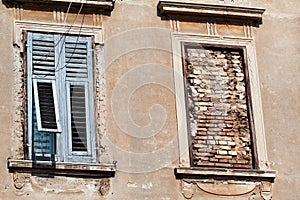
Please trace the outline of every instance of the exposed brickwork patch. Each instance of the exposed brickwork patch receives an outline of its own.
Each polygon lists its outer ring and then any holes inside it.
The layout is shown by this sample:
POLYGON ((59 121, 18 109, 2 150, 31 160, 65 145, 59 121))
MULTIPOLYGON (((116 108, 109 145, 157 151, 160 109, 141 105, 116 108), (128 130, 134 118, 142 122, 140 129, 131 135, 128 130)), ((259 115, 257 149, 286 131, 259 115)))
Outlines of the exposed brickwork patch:
POLYGON ((190 124, 190 132, 192 137, 191 146, 192 161, 193 166, 208 166, 234 168, 252 168, 252 148, 251 133, 249 125, 247 101, 246 96, 245 72, 243 64, 243 51, 238 49, 204 47, 194 46, 188 46, 185 50, 186 56, 185 75, 186 79, 187 95, 190 124))

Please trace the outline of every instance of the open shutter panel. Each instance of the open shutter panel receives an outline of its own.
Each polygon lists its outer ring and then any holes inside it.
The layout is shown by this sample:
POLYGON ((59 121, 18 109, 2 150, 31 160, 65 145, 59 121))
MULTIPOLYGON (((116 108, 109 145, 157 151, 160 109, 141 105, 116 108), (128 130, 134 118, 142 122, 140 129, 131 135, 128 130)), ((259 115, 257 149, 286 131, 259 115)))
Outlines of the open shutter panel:
POLYGON ((60 132, 59 118, 59 114, 57 110, 57 104, 55 90, 55 86, 54 81, 50 80, 45 81, 45 80, 42 81, 38 79, 34 79, 36 80, 33 80, 34 90, 34 99, 36 107, 36 111, 38 128, 39 131, 43 131, 60 132))
POLYGON ((32 36, 32 74, 34 75, 38 75, 46 77, 55 77, 55 52, 54 35, 52 34, 44 34, 34 33, 32 36))

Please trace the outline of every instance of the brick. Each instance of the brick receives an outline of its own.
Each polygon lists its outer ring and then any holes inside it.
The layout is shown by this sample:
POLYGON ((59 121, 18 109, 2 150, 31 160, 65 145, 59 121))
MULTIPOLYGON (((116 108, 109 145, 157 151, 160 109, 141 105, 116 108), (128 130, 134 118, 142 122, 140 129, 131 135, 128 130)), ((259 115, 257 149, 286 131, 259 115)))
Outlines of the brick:
POLYGON ((247 165, 237 164, 233 164, 234 168, 239 168, 250 169, 253 167, 251 165, 247 165))
POLYGON ((232 159, 232 156, 220 155, 216 155, 215 158, 222 159, 232 159))
POLYGON ((234 159, 229 159, 229 163, 234 164, 238 162, 234 159))
POLYGON ((216 144, 216 141, 214 140, 207 140, 207 144, 216 144))
MULTIPOLYGON (((203 136, 207 135, 207 132, 201 131, 197 131, 197 135, 203 136)), ((199 137, 199 139, 200 139, 200 138, 199 137)))
POLYGON ((222 155, 227 155, 229 153, 227 151, 223 150, 219 150, 218 149, 217 154, 222 155))
POLYGON ((230 155, 237 156, 237 152, 235 151, 229 151, 228 154, 230 155))
POLYGON ((222 130, 219 128, 208 128, 208 131, 214 131, 218 132, 222 130))
MULTIPOLYGON (((219 147, 223 150, 231 150, 231 147, 229 146, 221 146, 219 147)), ((228 153, 229 153, 229 152, 228 151, 228 153)))
POLYGON ((214 162, 218 162, 219 160, 215 158, 210 158, 209 161, 214 162))
POLYGON ((226 141, 218 141, 218 144, 223 145, 227 145, 229 143, 226 141))
POLYGON ((224 167, 233 167, 233 164, 225 163, 215 163, 215 166, 224 167))
POLYGON ((209 161, 209 158, 207 157, 201 157, 200 160, 205 161, 209 161))
POLYGON ((229 141, 228 144, 230 146, 236 146, 236 143, 234 142, 229 141))
POLYGON ((219 159, 219 162, 224 163, 228 163, 230 161, 227 159, 219 159))
POLYGON ((208 146, 201 144, 193 144, 193 147, 196 148, 206 148, 208 146))
POLYGON ((200 166, 215 166, 215 163, 207 162, 197 162, 197 165, 200 166))

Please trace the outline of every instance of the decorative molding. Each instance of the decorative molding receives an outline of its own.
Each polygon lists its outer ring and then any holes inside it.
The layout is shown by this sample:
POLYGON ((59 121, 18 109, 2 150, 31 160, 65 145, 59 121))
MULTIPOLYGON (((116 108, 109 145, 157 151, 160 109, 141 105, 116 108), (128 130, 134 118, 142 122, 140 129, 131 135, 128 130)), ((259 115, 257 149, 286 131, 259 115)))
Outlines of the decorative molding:
POLYGON ((178 18, 175 17, 171 17, 170 20, 170 28, 171 32, 179 32, 180 31, 179 28, 179 23, 178 18))
POLYGON ((65 18, 65 14, 63 10, 64 9, 54 8, 53 11, 53 22, 56 23, 60 24, 64 22, 65 18))
POLYGON ((229 183, 226 181, 225 183, 223 182, 207 183, 199 182, 195 182, 198 187, 198 188, 207 193, 219 196, 239 196, 248 194, 255 190, 257 186, 257 183, 253 182, 245 183, 229 183))
POLYGON ((206 24, 207 28, 207 34, 210 35, 215 36, 213 35, 218 35, 217 32, 216 21, 214 20, 208 20, 206 24))
POLYGON ((93 26, 98 27, 102 27, 103 23, 103 15, 101 13, 97 12, 93 12, 93 26))
POLYGON ((23 175, 17 174, 19 173, 14 173, 13 175, 13 179, 14 185, 16 189, 21 190, 23 188, 24 188, 26 181, 26 177, 23 175))
POLYGON ((245 23, 243 24, 244 30, 244 34, 246 38, 253 38, 253 27, 251 23, 245 23))
POLYGON ((32 22, 15 20, 14 33, 14 44, 18 45, 21 48, 20 51, 23 52, 22 35, 23 31, 44 31, 56 33, 61 33, 76 34, 94 36, 94 43, 97 44, 103 44, 104 42, 103 35, 103 31, 101 27, 87 26, 83 26, 85 27, 74 25, 72 26, 60 24, 52 24, 44 23, 32 22))
POLYGON ((204 4, 192 2, 184 2, 177 0, 160 0, 158 4, 158 8, 161 14, 166 15, 193 15, 205 17, 225 20, 227 22, 231 20, 233 21, 237 21, 250 22, 254 24, 258 25, 262 23, 262 14, 264 13, 265 9, 249 7, 241 6, 236 6, 216 4, 204 4))
POLYGON ((23 5, 21 4, 16 3, 13 5, 13 9, 14 19, 17 20, 22 20, 23 18, 23 5))
POLYGON ((190 183, 185 181, 181 181, 181 189, 183 196, 187 199, 191 199, 193 196, 195 191, 193 187, 193 183, 190 183))
POLYGON ((183 196, 187 199, 192 199, 198 191, 195 187, 199 188, 200 190, 209 195, 234 197, 243 196, 248 196, 248 200, 272 200, 272 183, 268 182, 252 181, 228 180, 224 180, 202 179, 198 180, 194 179, 185 179, 180 181, 181 192, 183 196))
POLYGON ((264 181, 262 183, 261 181, 260 190, 260 196, 265 200, 271 200, 272 198, 272 185, 273 187, 272 183, 264 181))

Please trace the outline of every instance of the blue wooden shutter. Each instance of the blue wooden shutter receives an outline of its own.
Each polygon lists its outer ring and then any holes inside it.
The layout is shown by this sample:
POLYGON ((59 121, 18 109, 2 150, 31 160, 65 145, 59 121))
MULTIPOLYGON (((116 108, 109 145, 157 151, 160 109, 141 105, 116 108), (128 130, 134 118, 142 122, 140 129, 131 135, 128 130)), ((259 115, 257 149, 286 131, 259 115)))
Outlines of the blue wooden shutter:
POLYGON ((31 151, 33 160, 54 160, 55 150, 55 135, 60 129, 58 112, 57 107, 55 88, 55 68, 56 64, 55 59, 55 47, 53 34, 30 33, 28 35, 28 84, 28 94, 29 126, 28 131, 30 131, 32 148, 31 151))
POLYGON ((95 160, 94 146, 94 121, 93 92, 92 59, 92 46, 90 37, 76 36, 67 36, 65 44, 65 66, 68 109, 68 126, 69 130, 68 139, 68 143, 69 159, 88 162, 95 160))

